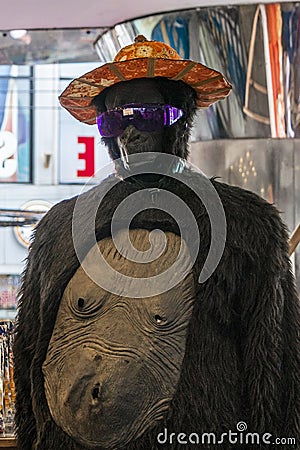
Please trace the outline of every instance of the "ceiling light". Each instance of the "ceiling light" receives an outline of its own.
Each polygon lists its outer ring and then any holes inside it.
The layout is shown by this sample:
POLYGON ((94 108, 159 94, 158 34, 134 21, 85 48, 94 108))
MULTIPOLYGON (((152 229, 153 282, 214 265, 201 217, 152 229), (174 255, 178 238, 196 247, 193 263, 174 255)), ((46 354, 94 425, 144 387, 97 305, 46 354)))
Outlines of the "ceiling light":
POLYGON ((24 37, 27 33, 27 30, 17 29, 15 30, 11 30, 10 32, 10 36, 14 39, 20 39, 24 37))

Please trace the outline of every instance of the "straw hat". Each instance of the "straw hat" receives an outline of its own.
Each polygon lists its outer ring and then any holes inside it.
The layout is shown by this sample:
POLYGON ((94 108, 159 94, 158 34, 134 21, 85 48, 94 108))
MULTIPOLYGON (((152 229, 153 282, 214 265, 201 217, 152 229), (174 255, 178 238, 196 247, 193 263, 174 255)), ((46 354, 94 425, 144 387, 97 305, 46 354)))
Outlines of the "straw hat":
POLYGON ((89 124, 96 124, 96 109, 91 103, 94 97, 101 93, 104 89, 119 82, 142 78, 164 77, 176 81, 181 80, 188 84, 196 91, 198 108, 208 107, 215 102, 225 98, 230 92, 231 86, 222 74, 197 62, 182 59, 174 49, 165 43, 154 41, 147 41, 144 36, 138 36, 134 43, 121 49, 115 57, 113 62, 105 64, 73 80, 60 96, 59 100, 62 106, 79 121, 89 124))

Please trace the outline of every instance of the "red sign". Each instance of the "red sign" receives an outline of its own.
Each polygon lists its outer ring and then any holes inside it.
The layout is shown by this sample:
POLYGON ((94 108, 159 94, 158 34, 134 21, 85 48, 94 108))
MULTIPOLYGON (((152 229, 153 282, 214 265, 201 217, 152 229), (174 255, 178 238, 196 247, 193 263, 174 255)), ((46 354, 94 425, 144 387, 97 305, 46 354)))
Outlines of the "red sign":
POLYGON ((83 144, 85 147, 85 151, 81 153, 78 154, 78 159, 86 161, 85 162, 85 169, 83 170, 77 170, 77 176, 80 177, 90 177, 94 175, 95 171, 95 158, 94 137, 93 137, 82 136, 78 137, 78 144, 83 144))

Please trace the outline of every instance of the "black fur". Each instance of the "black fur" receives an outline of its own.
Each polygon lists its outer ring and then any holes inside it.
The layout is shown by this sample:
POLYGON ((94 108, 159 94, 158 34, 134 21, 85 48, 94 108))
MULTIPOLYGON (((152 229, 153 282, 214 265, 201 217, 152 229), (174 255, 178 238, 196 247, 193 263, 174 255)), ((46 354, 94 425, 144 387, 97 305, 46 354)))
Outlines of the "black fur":
MULTIPOLYGON (((184 361, 180 380, 167 417, 153 429, 147 431, 142 437, 126 446, 126 450, 153 450, 161 448, 155 437, 166 426, 170 432, 194 433, 235 431, 238 421, 246 421, 249 432, 270 433, 275 437, 296 437, 298 444, 287 448, 299 448, 300 430, 300 362, 299 343, 300 309, 288 256, 287 233, 275 208, 253 193, 211 180, 223 204, 227 221, 227 238, 224 252, 216 272, 203 284, 198 284, 197 280, 210 245, 210 222, 204 207, 187 187, 178 182, 167 180, 168 189, 184 199, 193 211, 199 226, 201 245, 194 269, 197 297, 189 327, 184 361)), ((51 419, 45 396, 42 369, 62 295, 67 284, 79 265, 73 246, 72 235, 72 215, 76 199, 75 197, 54 206, 38 225, 23 278, 14 348, 16 391, 16 425, 20 450, 88 450, 75 444, 51 419)), ((93 244, 93 235, 86 227, 86 219, 105 188, 109 186, 109 192, 102 202, 96 221, 96 234, 98 240, 110 235, 110 223, 113 212, 122 200, 140 187, 126 180, 113 187, 113 176, 83 195, 84 207, 80 214, 82 229, 81 243, 86 254, 93 244)), ((194 93, 184 84, 173 85, 184 89, 171 89, 170 81, 158 80, 172 105, 186 108, 189 112, 186 118, 190 127, 195 111, 194 93)), ((169 216, 160 211, 152 209, 139 214, 132 223, 134 228, 161 229, 178 233, 178 227, 169 216)), ((182 157, 187 157, 188 130, 184 119, 165 131, 166 151, 182 157)), ((254 449, 269 449, 274 446, 227 445, 166 445, 165 448, 254 449)), ((114 140, 106 139, 112 157, 117 151, 114 140)), ((102 94, 96 101, 100 112, 104 107, 102 94)), ((200 175, 187 173, 192 179, 200 175)), ((282 445, 273 448, 286 448, 282 445)))

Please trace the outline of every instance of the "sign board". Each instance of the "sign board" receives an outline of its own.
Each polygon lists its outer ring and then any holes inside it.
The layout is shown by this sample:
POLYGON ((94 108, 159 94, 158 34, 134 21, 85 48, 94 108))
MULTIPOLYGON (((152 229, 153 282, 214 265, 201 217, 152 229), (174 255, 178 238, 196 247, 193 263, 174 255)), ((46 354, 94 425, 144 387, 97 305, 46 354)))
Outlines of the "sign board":
POLYGON ((0 309, 16 309, 17 301, 17 295, 20 285, 20 275, 0 275, 0 309))

